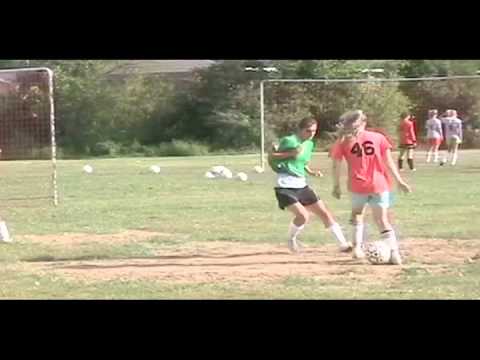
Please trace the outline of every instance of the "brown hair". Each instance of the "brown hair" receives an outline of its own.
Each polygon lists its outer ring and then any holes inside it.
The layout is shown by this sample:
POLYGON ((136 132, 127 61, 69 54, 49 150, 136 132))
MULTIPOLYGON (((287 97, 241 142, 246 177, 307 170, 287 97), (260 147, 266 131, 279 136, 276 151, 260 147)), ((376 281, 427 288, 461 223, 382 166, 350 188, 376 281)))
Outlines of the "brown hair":
POLYGON ((307 118, 303 118, 298 125, 298 128, 301 130, 306 129, 315 124, 318 125, 318 121, 316 119, 309 117, 305 117, 307 118))
POLYGON ((339 122, 337 126, 340 140, 342 142, 348 138, 357 136, 359 125, 358 121, 366 121, 366 116, 362 110, 355 110, 353 111, 349 111, 345 113, 340 117, 339 122))

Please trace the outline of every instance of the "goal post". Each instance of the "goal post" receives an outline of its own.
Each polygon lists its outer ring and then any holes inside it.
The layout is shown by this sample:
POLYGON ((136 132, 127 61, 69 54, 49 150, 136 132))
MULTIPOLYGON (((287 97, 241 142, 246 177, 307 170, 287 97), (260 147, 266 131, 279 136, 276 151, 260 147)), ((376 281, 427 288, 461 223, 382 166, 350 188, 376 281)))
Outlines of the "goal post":
POLYGON ((3 168, 0 172, 0 178, 10 171, 11 177, 18 176, 28 177, 32 183, 23 187, 16 187, 18 182, 3 183, 4 190, 0 196, 0 200, 18 200, 41 199, 46 198, 51 200, 56 207, 58 203, 57 171, 56 152, 55 123, 54 74, 51 69, 44 67, 36 68, 18 68, 0 69, 0 145, 3 168), (35 177, 43 179, 49 174, 45 184, 34 184, 35 177), (49 170, 45 167, 50 163, 49 170))
MULTIPOLYGON (((382 78, 370 76, 368 78, 330 79, 289 79, 285 78, 273 79, 268 79, 260 81, 260 117, 261 137, 260 142, 261 146, 260 161, 260 166, 265 169, 266 162, 265 133, 266 135, 265 122, 265 93, 267 84, 293 83, 302 84, 314 83, 333 84, 353 84, 376 83, 380 84, 385 83, 397 83, 429 81, 462 80, 471 80, 480 79, 480 75, 460 75, 458 76, 419 77, 397 78, 382 78)), ((345 111, 354 109, 344 109, 345 111)))

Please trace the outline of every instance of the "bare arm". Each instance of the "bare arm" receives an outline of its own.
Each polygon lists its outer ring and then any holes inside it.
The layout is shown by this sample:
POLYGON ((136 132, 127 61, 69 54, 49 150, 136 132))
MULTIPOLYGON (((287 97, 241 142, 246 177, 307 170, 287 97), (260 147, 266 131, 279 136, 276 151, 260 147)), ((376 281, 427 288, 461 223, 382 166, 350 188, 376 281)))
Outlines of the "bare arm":
POLYGON ((333 190, 332 194, 335 198, 340 199, 341 197, 340 177, 341 175, 341 161, 339 160, 333 159, 333 190))
POLYGON ((274 159, 278 159, 280 160, 285 159, 294 158, 300 154, 302 150, 302 146, 300 146, 296 148, 291 150, 279 152, 275 146, 269 154, 270 157, 274 159))
POLYGON ((319 170, 318 169, 316 170, 312 169, 307 165, 306 164, 305 169, 307 172, 309 174, 313 176, 323 177, 323 173, 319 170))
POLYGON ((401 190, 405 192, 411 192, 411 189, 409 185, 402 179, 395 163, 392 157, 391 150, 387 148, 386 153, 386 163, 390 171, 394 177, 398 184, 401 190))

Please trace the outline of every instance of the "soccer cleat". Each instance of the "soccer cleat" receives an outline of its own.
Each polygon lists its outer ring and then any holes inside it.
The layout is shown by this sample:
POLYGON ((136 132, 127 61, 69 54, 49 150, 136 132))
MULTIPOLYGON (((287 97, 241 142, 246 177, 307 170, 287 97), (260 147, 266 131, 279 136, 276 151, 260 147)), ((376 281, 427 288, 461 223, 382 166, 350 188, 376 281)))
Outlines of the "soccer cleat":
POLYGON ((353 250, 353 246, 349 241, 347 244, 343 244, 339 246, 339 248, 340 252, 345 253, 351 252, 353 250))
POLYGON ((366 257, 365 253, 361 247, 355 247, 353 250, 353 259, 362 259, 366 257))
POLYGON ((402 260, 400 254, 398 250, 392 250, 391 255, 390 263, 394 265, 402 265, 402 260))
POLYGON ((417 170, 418 169, 414 168, 410 170, 413 172, 416 172, 417 170))

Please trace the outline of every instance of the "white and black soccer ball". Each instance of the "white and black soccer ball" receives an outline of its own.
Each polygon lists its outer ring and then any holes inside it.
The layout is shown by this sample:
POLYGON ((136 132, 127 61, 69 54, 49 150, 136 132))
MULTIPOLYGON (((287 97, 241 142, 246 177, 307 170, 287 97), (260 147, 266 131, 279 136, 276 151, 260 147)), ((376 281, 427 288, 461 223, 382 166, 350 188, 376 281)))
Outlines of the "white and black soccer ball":
POLYGON ((215 166, 211 168, 210 172, 216 176, 214 177, 222 177, 227 179, 231 179, 233 178, 233 174, 232 171, 224 166, 215 166))
POLYGON ((156 165, 151 165, 153 166, 150 166, 149 170, 154 173, 157 174, 158 174, 162 171, 161 170, 160 166, 156 165))
POLYGON ((239 172, 238 174, 237 172, 236 178, 242 181, 247 181, 248 179, 248 178, 247 174, 243 172, 239 172))
POLYGON ((391 248, 386 242, 382 241, 375 241, 366 245, 365 254, 367 259, 371 264, 375 265, 388 264, 391 259, 391 248))
POLYGON ((256 173, 260 173, 259 174, 264 172, 264 170, 260 165, 259 167, 258 165, 254 167, 254 170, 256 173))
POLYGON ((88 174, 94 173, 93 172, 94 170, 92 166, 87 164, 87 166, 86 164, 83 168, 83 171, 88 174))

